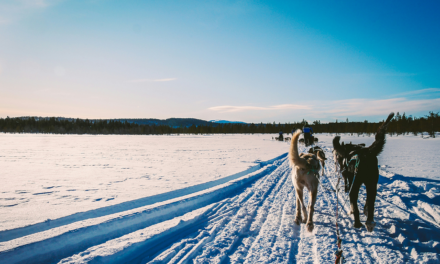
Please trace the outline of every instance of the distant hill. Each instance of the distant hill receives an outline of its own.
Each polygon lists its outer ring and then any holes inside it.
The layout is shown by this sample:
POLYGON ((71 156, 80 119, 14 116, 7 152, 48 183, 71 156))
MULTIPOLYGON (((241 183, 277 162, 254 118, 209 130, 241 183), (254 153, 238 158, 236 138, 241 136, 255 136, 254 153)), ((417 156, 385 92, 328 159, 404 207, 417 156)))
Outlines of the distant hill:
MULTIPOLYGON (((128 123, 142 125, 164 125, 169 126, 174 128, 183 127, 191 127, 192 125, 199 126, 203 125, 206 126, 216 124, 230 124, 234 123, 246 124, 245 122, 236 121, 218 120, 212 120, 208 121, 194 118, 171 118, 165 119, 143 118, 138 119, 134 118, 122 118, 118 119, 87 119, 92 122, 105 120, 110 121, 118 121, 123 122, 127 121, 128 123)), ((59 121, 62 120, 66 120, 71 122, 77 119, 76 118, 56 117, 54 118, 59 121)), ((49 120, 51 117, 32 117, 38 120, 49 120)), ((23 119, 27 119, 32 118, 29 116, 17 117, 23 119)), ((85 120, 84 118, 80 120, 85 120)))
POLYGON ((209 125, 213 123, 207 121, 193 118, 170 118, 168 119, 113 119, 123 122, 128 121, 126 122, 142 125, 165 125, 176 128, 177 127, 189 127, 193 125, 197 126, 204 125, 209 125))
POLYGON ((232 123, 246 124, 246 122, 239 121, 235 121, 219 120, 210 120, 209 122, 221 124, 232 123))
POLYGON ((247 124, 244 122, 238 121, 216 120, 212 120, 208 121, 199 119, 191 118, 171 118, 167 119, 113 119, 119 121, 133 123, 141 125, 166 125, 172 127, 189 127, 193 125, 198 126, 202 125, 223 124, 247 124))

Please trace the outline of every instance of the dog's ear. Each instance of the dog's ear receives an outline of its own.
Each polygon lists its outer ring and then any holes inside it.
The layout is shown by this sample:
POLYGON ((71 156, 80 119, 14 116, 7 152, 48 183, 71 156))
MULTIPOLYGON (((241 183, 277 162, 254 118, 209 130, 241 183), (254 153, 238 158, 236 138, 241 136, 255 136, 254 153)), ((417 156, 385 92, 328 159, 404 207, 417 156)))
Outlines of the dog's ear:
POLYGON ((333 140, 333 147, 336 152, 340 157, 344 158, 348 155, 346 147, 343 141, 341 145, 340 142, 340 136, 336 136, 333 140))

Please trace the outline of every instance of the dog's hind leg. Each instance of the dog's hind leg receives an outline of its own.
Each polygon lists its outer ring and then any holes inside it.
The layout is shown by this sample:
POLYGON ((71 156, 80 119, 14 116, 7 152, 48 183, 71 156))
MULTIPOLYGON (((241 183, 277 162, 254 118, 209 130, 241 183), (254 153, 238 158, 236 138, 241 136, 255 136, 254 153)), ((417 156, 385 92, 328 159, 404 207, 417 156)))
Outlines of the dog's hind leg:
POLYGON ((301 223, 301 207, 302 205, 298 195, 298 194, 297 192, 296 203, 296 212, 295 221, 294 219, 295 224, 300 225, 301 223))
POLYGON ((374 221, 374 217, 375 201, 377 193, 377 185, 376 183, 372 183, 367 185, 366 186, 366 190, 367 196, 366 203, 364 209, 364 213, 367 217, 366 226, 368 232, 372 232, 374 229, 376 224, 374 221))
POLYGON ((350 201, 351 213, 353 213, 354 219, 354 227, 356 228, 360 228, 364 226, 360 221, 358 205, 357 203, 358 201, 358 196, 361 184, 357 184, 355 181, 354 184, 349 195, 350 201))
POLYGON ((312 232, 314 228, 313 217, 314 211, 314 207, 316 202, 318 189, 317 186, 311 191, 310 192, 310 202, 308 208, 309 212, 307 224, 307 230, 310 232, 312 232))
POLYGON ((302 221, 302 223, 306 223, 307 219, 307 212, 306 208, 304 204, 303 197, 303 190, 304 186, 298 187, 300 186, 295 185, 296 195, 297 196, 296 203, 296 216, 294 221, 298 226, 302 221), (301 217, 301 212, 302 210, 303 217, 301 217))
POLYGON ((353 179, 353 174, 348 172, 347 170, 343 170, 341 173, 343 177, 345 186, 344 190, 347 194, 350 190, 351 186, 352 182, 351 182, 353 179))

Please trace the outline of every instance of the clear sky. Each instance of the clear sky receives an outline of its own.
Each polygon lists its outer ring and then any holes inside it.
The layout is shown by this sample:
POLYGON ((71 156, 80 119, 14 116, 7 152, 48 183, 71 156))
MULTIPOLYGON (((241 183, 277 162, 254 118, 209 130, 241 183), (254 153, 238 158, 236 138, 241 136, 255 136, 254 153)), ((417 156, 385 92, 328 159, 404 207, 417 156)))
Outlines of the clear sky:
POLYGON ((155 1, 71 0, 0 0, 0 117, 33 116, 57 116, 87 118, 151 118, 190 117, 208 120, 219 119, 250 122, 289 122, 305 120, 332 121, 336 119, 358 121, 368 120, 373 121, 383 120, 391 111, 421 116, 431 111, 440 112, 440 1, 177 1, 159 0, 155 1))

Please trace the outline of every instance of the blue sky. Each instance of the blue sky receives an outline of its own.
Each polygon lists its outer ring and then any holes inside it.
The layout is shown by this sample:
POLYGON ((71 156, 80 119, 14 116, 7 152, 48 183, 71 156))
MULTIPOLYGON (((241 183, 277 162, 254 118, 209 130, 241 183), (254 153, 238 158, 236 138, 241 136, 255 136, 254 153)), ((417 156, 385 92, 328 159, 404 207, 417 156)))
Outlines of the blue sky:
POLYGON ((421 116, 431 111, 440 111, 440 1, 434 1, 240 1, 171 1, 53 0, 2 0, 0 4, 0 117, 13 116, 58 116, 88 118, 155 118, 190 117, 208 120, 223 119, 250 122, 289 122, 305 120, 332 121, 336 119, 359 121, 367 120, 376 121, 384 119, 391 111, 421 116))

